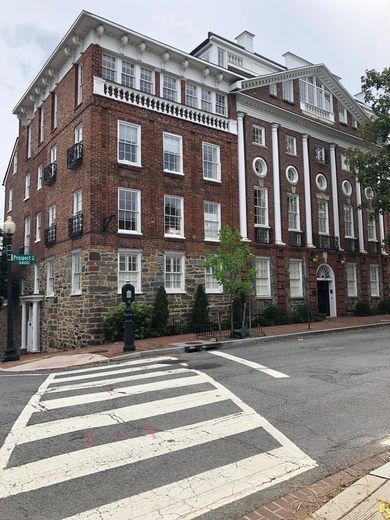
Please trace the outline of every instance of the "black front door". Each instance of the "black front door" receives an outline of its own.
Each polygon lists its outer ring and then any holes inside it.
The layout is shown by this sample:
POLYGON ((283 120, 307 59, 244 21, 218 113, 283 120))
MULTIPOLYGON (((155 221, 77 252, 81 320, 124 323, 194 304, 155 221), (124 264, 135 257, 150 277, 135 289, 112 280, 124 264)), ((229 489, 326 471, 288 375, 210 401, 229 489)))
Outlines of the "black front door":
POLYGON ((330 314, 329 287, 329 282, 327 281, 323 281, 319 280, 317 283, 318 306, 318 311, 329 316, 330 314))

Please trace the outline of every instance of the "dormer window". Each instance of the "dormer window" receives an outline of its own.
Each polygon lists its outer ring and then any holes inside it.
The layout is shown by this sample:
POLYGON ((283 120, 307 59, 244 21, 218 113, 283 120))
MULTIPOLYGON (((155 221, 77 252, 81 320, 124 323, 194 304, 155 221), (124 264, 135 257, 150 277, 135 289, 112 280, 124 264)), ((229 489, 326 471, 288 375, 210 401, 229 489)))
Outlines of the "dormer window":
POLYGON ((348 114, 346 108, 344 108, 340 103, 339 105, 339 122, 343 124, 348 124, 348 114))

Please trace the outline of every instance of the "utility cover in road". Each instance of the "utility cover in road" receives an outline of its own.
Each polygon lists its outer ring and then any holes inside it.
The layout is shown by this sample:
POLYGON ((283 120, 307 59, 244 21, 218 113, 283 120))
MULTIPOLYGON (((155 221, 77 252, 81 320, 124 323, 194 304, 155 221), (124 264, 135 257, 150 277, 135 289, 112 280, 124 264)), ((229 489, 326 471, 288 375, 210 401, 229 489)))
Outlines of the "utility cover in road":
POLYGON ((117 365, 82 369, 49 375, 18 418, 0 450, 0 518, 67 520, 135 520, 192 519, 298 475, 316 466, 315 462, 265 419, 226 388, 206 374, 188 367, 174 358, 160 357, 117 365))
POLYGON ((36 256, 31 254, 11 254, 11 261, 18 264, 19 265, 24 266, 29 265, 36 262, 36 256))

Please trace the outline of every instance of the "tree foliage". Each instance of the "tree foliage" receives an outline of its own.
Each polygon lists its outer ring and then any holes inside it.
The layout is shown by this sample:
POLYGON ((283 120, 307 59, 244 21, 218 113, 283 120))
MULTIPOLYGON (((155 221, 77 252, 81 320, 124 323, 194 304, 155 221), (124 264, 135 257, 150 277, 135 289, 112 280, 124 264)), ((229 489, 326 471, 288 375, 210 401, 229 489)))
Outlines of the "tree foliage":
POLYGON ((165 289, 162 285, 158 290, 156 296, 154 304, 153 312, 152 325, 155 330, 164 335, 166 328, 169 315, 168 300, 165 289))
POLYGON ((372 114, 369 120, 359 126, 359 134, 364 142, 364 147, 348 151, 348 160, 351 171, 356 172, 362 187, 371 187, 374 191, 374 197, 371 203, 376 213, 390 211, 390 68, 386 68, 381 72, 370 69, 362 79, 362 90, 366 104, 370 107, 372 114))
POLYGON ((204 326, 209 323, 209 318, 208 299, 204 289, 203 285, 198 285, 195 295, 194 303, 192 313, 192 320, 191 320, 194 330, 198 330, 200 331, 204 330, 204 326))

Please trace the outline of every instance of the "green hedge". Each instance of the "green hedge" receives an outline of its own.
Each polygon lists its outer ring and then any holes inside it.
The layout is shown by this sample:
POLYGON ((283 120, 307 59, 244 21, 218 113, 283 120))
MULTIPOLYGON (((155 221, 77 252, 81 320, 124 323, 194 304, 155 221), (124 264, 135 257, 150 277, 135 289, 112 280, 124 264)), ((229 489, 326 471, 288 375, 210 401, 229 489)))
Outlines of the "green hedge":
MULTIPOLYGON (((133 318, 135 339, 143 339, 149 337, 155 337, 157 334, 152 326, 153 310, 153 306, 143 302, 134 302, 132 305, 132 314, 133 318)), ((106 340, 119 341, 123 340, 124 334, 125 303, 121 303, 106 315, 104 322, 104 332, 106 340)))

